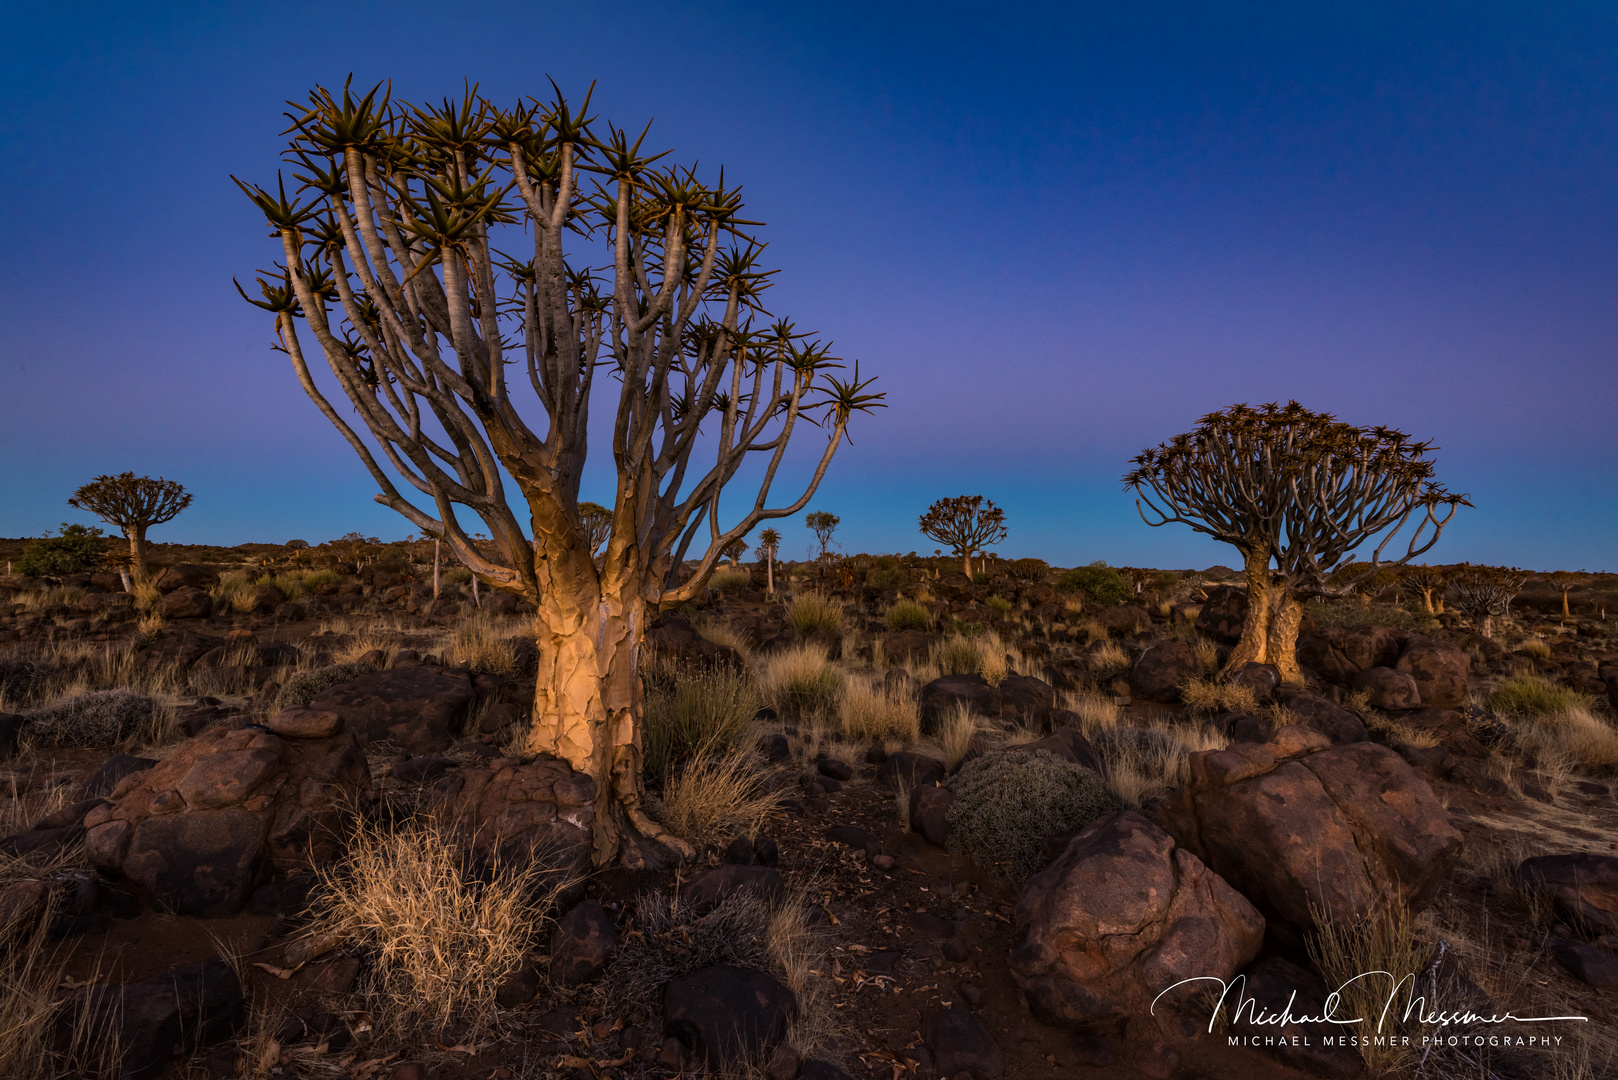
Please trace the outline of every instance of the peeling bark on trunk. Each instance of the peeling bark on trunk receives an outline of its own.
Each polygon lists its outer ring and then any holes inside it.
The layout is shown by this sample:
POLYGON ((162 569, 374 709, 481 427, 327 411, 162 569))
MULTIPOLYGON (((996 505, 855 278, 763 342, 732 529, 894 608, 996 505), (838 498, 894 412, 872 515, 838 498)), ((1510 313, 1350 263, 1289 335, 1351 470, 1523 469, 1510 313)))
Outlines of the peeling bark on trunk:
POLYGON ((125 530, 130 546, 131 565, 137 581, 145 581, 148 577, 148 570, 146 554, 145 535, 146 528, 142 525, 128 525, 125 530))
POLYGON ((1296 657, 1296 646, 1303 615, 1302 603, 1285 584, 1274 580, 1266 554, 1248 554, 1245 559, 1245 574, 1248 586, 1248 607, 1241 637, 1223 668, 1224 675, 1232 674, 1248 663, 1269 663, 1279 670, 1283 684, 1303 684, 1304 678, 1296 657))
POLYGON ((593 863, 598 866, 617 861, 630 866, 658 866, 672 855, 684 859, 695 854, 684 842, 666 832, 646 815, 642 805, 642 679, 639 662, 648 611, 635 582, 608 583, 605 590, 576 572, 574 587, 566 588, 553 576, 552 587, 541 591, 536 619, 538 666, 534 709, 525 746, 526 753, 554 755, 596 781, 593 863))

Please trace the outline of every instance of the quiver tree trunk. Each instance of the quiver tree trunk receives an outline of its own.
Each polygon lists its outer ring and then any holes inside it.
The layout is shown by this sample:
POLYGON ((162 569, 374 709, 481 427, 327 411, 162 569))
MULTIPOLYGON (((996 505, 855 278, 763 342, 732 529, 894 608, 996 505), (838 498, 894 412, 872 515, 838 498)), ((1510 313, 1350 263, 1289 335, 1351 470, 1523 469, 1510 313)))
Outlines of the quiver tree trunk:
POLYGON ((1265 663, 1275 665, 1283 683, 1300 684, 1305 680, 1296 658, 1296 649, 1302 618, 1302 604, 1285 583, 1278 581, 1270 567, 1268 553, 1249 553, 1244 560, 1248 605, 1241 636, 1224 667, 1223 674, 1232 674, 1248 663, 1265 663))
POLYGON ((130 524, 125 530, 130 546, 130 566, 136 581, 145 581, 149 577, 145 537, 146 529, 145 524, 130 524))

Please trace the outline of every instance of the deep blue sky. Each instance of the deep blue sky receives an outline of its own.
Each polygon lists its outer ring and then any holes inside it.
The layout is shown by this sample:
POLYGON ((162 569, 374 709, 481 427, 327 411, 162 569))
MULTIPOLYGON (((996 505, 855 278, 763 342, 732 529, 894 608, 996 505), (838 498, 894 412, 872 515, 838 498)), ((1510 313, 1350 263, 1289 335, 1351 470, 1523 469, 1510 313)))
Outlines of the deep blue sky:
MULTIPOLYGON (((879 375, 892 407, 859 424, 811 506, 840 513, 846 550, 930 550, 914 520, 935 497, 982 492, 1008 511, 1007 555, 1178 567, 1231 561, 1234 553, 1180 528, 1147 529, 1118 483, 1129 457, 1228 403, 1292 398, 1355 423, 1394 424, 1438 444, 1439 477, 1474 499, 1428 559, 1618 570, 1613 361, 1618 348, 1618 8, 1595 3, 885 5, 621 4, 44 4, 14 0, 0 9, 0 174, 8 257, 0 261, 0 535, 31 535, 83 517, 63 502, 90 475, 127 469, 184 481, 197 503, 152 539, 228 543, 330 538, 352 529, 398 538, 410 527, 373 502, 364 470, 297 388, 263 313, 240 302, 229 280, 269 264, 277 248, 226 174, 274 178, 284 104, 318 84, 394 79, 395 94, 414 101, 457 93, 467 77, 501 103, 547 90, 547 73, 574 95, 595 79, 600 116, 634 128, 656 116, 651 141, 742 181, 781 274, 770 301, 879 375)), ((793 521, 784 555, 801 557, 810 537, 793 521)))

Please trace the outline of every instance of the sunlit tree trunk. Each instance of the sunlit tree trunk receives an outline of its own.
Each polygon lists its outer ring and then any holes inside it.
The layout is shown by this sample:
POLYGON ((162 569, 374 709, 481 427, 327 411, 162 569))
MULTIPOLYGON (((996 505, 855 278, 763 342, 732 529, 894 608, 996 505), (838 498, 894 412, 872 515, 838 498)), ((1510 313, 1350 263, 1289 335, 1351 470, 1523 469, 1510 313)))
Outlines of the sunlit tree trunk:
POLYGON ((1244 564, 1248 603, 1241 636, 1225 665, 1225 673, 1233 673, 1248 663, 1270 663, 1269 634, 1272 587, 1268 551, 1246 553, 1244 564))
POLYGON ((130 546, 131 565, 136 581, 144 581, 149 577, 145 538, 146 526, 142 524, 130 524, 125 530, 130 546))

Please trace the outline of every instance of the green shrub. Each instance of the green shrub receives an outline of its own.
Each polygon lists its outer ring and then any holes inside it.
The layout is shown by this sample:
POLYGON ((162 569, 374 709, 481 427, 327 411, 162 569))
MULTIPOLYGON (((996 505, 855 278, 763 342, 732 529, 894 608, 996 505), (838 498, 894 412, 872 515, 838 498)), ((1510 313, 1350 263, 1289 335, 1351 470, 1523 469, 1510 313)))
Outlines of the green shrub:
POLYGON ((1013 605, 1010 601, 997 595, 988 598, 985 602, 989 608, 1003 615, 1009 613, 1012 609, 1013 605))
POLYGON ((333 591, 342 583, 342 576, 332 569, 320 569, 306 572, 302 576, 302 586, 307 592, 316 593, 327 591, 333 591))
POLYGON ((968 762, 949 784, 957 798, 948 811, 951 849, 1018 886, 1047 864, 1040 841, 1046 836, 1070 834, 1123 806, 1098 773, 1044 751, 1013 750, 991 753, 968 762))
POLYGON ((738 568, 719 568, 712 573, 709 580, 709 586, 723 593, 733 594, 749 587, 751 583, 751 572, 738 568))
POLYGON ((1516 717, 1537 717, 1569 712, 1576 708, 1588 708, 1593 703, 1589 697, 1535 675, 1519 674, 1506 679, 1489 697, 1488 704, 1496 713, 1516 717))
POLYGON ((750 676, 723 665, 674 672, 670 664, 647 679, 643 735, 644 760, 647 774, 661 784, 667 777, 671 767, 699 753, 720 753, 734 745, 761 707, 760 695, 750 676))
POLYGON ((283 686, 277 699, 278 707, 307 706, 314 697, 329 688, 374 672, 376 668, 372 664, 360 662, 335 665, 295 675, 288 679, 283 686))
POLYGON ((794 596, 787 609, 787 621, 801 637, 822 629, 832 633, 838 632, 842 626, 844 611, 842 603, 833 597, 813 590, 794 596))
POLYGON ((453 584, 462 584, 470 582, 473 576, 469 568, 456 566, 441 572, 441 580, 453 584))
POLYGON ((76 695, 55 705, 25 713, 25 733, 43 744, 58 747, 110 747, 136 734, 153 720, 155 704, 151 698, 120 690, 103 690, 76 695))
POLYGON ((33 577, 56 577, 89 571, 99 564, 104 550, 103 530, 98 527, 63 523, 59 536, 48 536, 30 541, 22 555, 13 565, 15 573, 33 577))
POLYGON ((1007 562, 1006 567, 1009 574, 1014 578, 1025 581, 1040 581, 1044 580, 1049 570, 1049 566, 1044 560, 1036 558, 1022 558, 1007 562))
POLYGON ((1133 595, 1133 586, 1127 579, 1100 561, 1087 566, 1071 569, 1062 574, 1057 583, 1059 589, 1068 592, 1082 592, 1091 603, 1099 607, 1113 606, 1122 603, 1133 595))
POLYGON ((973 638, 962 635, 954 635, 934 645, 932 659, 938 666, 941 675, 977 674, 981 666, 982 652, 973 638))
POLYGON ((990 579, 990 575, 984 571, 977 571, 972 574, 971 579, 974 584, 982 585, 988 583, 990 579))
POLYGON ((877 593, 902 590, 910 583, 910 575, 895 555, 884 555, 877 557, 866 573, 864 584, 867 591, 877 593))
POLYGON ((932 613, 923 605, 913 600, 900 600, 888 609, 884 617, 884 623, 890 631, 919 630, 929 630, 933 623, 932 613))

